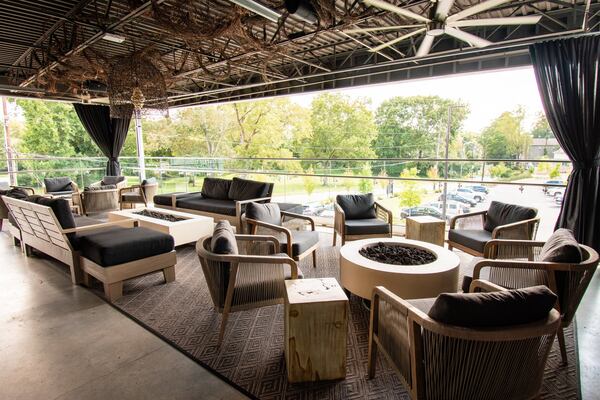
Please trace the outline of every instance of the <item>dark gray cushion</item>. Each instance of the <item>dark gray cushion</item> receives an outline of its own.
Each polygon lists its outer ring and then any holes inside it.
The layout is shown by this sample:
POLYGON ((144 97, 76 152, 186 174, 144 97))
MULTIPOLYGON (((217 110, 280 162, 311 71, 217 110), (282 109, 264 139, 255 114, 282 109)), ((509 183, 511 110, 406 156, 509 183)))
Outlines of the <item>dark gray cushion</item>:
MULTIPOLYGON (((7 190, 0 190, 0 196, 5 196, 13 198, 22 200, 26 200, 29 195, 30 195, 29 192, 19 188, 11 188, 7 190)), ((1 197, 0 200, 1 202, 1 197)))
MULTIPOLYGON (((297 256, 310 248, 319 242, 319 237, 318 232, 314 231, 292 231, 292 256, 297 256)), ((287 237, 283 235, 279 238, 282 252, 287 252, 287 237)))
POLYGON ((376 218, 367 219, 345 220, 345 233, 349 235, 357 235, 380 234, 389 234, 390 232, 388 223, 384 221, 380 220, 376 218))
POLYGON ((451 229, 448 233, 448 240, 462 245, 466 247, 477 251, 483 253, 485 244, 492 239, 492 233, 489 231, 483 229, 479 230, 473 229, 474 230, 466 229, 451 229))
POLYGON ((153 185, 157 183, 157 181, 155 177, 151 177, 151 178, 144 179, 141 184, 142 186, 147 185, 153 185))
MULTIPOLYGON (((196 196, 189 196, 177 201, 177 207, 218 214, 234 216, 236 215, 236 210, 235 203, 230 200, 207 199, 202 197, 200 194, 196 196)), ((243 210, 246 207, 242 207, 243 210)))
POLYGON ((217 178, 205 177, 201 191, 202 195, 204 198, 225 200, 229 200, 228 194, 231 186, 232 182, 231 180, 217 178))
POLYGON ((106 176, 102 179, 101 184, 102 185, 116 185, 121 182, 125 180, 125 177, 123 176, 106 176))
POLYGON ((32 195, 25 200, 41 205, 50 207, 53 211, 59 223, 63 229, 68 229, 75 228, 75 221, 68 200, 60 198, 50 198, 37 195, 32 195))
POLYGON ((524 289, 520 289, 486 293, 442 293, 437 298, 428 314, 431 318, 446 324, 467 327, 493 327, 517 325, 529 323, 546 318, 556 301, 556 295, 545 286, 541 285, 524 289))
POLYGON ((52 192, 47 194, 50 194, 56 197, 70 198, 73 194, 75 192, 71 191, 61 191, 59 192, 52 192))
POLYGON ((159 194, 155 195, 153 199, 154 204, 159 205, 171 206, 172 205, 171 200, 171 196, 174 194, 178 194, 181 196, 177 198, 180 199, 185 197, 194 196, 195 196, 199 194, 199 192, 186 193, 184 192, 173 192, 175 193, 159 194))
POLYGON ((540 261, 563 263, 572 263, 574 264, 582 262, 582 255, 581 250, 571 231, 567 229, 558 229, 551 235, 542 248, 540 255, 540 261))
POLYGON ((246 205, 245 213, 247 218, 271 224, 281 226, 281 214, 280 209, 278 204, 274 203, 267 203, 263 204, 252 202, 246 205))
POLYGON ((261 182, 234 177, 231 184, 228 195, 228 198, 232 200, 245 200, 268 197, 271 195, 272 189, 272 184, 270 183, 261 182))
POLYGON ((106 184, 108 185, 90 186, 86 186, 84 189, 84 191, 97 191, 106 190, 117 189, 117 186, 113 184, 106 184))
POLYGON ((45 178, 44 183, 46 190, 46 192, 50 193, 59 192, 72 192, 73 190, 71 183, 71 179, 68 177, 58 177, 54 178, 45 178))
POLYGON ((492 201, 486 215, 484 229, 490 232, 492 232, 496 227, 529 219, 535 218, 537 214, 537 209, 526 207, 494 201, 492 201))
POLYGON ((292 203, 283 203, 277 202, 279 203, 276 203, 279 207, 281 211, 285 211, 294 213, 298 214, 302 214, 304 209, 304 208, 302 204, 292 203))
POLYGON ((376 218, 376 212, 374 206, 375 202, 372 193, 367 194, 351 195, 336 195, 336 203, 341 207, 345 214, 345 220, 360 219, 369 219, 376 218))
POLYGON ((78 234, 77 239, 79 243, 79 248, 82 255, 99 265, 105 267, 109 267, 166 253, 174 250, 174 240, 172 236, 167 234, 141 227, 135 227, 133 228, 114 228, 83 234, 78 234))
POLYGON ((238 248, 236 239, 232 228, 229 222, 225 220, 222 220, 217 223, 215 227, 211 241, 211 252, 218 254, 238 254, 238 248))

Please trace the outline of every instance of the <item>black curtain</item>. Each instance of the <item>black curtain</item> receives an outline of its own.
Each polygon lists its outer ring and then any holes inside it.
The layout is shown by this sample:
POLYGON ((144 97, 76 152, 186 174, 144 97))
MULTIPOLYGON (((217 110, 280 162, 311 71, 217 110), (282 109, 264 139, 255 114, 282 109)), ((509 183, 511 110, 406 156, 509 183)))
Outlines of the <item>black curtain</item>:
POLYGON ((110 118, 110 109, 108 106, 73 103, 75 110, 80 120, 88 133, 105 156, 109 159, 107 163, 106 172, 106 176, 119 176, 121 173, 120 165, 118 159, 126 138, 130 123, 131 117, 125 118, 110 118))
POLYGON ((530 46, 531 57, 547 119, 560 145, 573 163, 573 170, 569 178, 560 214, 555 227, 572 229, 578 241, 600 251, 600 66, 600 35, 589 36, 544 42, 530 46))

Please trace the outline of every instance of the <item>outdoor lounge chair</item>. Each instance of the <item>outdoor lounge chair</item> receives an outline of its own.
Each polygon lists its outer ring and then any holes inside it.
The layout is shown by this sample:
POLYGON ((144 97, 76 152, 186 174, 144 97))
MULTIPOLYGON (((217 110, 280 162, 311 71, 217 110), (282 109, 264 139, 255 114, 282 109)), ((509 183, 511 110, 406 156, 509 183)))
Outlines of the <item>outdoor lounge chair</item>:
MULTIPOLYGON (((404 300, 380 285, 373 290, 369 337, 368 376, 375 377, 377 353, 381 352, 387 362, 393 366, 412 399, 457 399, 466 400, 489 399, 531 399, 538 398, 543 378, 545 364, 560 322, 559 314, 552 307, 556 297, 550 290, 542 286, 514 294, 508 291, 501 295, 494 293, 494 299, 488 296, 492 293, 442 294, 436 299, 424 299, 404 300)), ((501 291, 505 289, 485 281, 473 281, 472 290, 501 291)))
POLYGON ((275 237, 258 235, 235 235, 228 221, 224 220, 219 222, 215 228, 213 235, 202 239, 197 242, 196 249, 215 309, 222 315, 218 342, 220 346, 223 339, 229 314, 233 312, 283 303, 285 290, 284 280, 301 278, 302 274, 295 261, 285 254, 278 253, 281 244, 275 237), (239 254, 244 251, 249 243, 260 243, 268 247, 265 255, 259 255, 239 254))
POLYGON ((119 190, 116 185, 112 185, 86 187, 83 191, 73 198, 73 203, 80 207, 82 214, 87 215, 103 212, 118 210, 119 208, 119 190))
POLYGON ((517 239, 530 240, 535 238, 539 221, 536 208, 532 208, 492 201, 488 210, 479 211, 457 215, 451 219, 448 235, 448 249, 455 248, 475 256, 483 257, 485 244, 489 241, 495 239, 517 239))
POLYGON ((119 198, 120 209, 122 209, 126 206, 133 208, 138 204, 142 204, 146 207, 148 206, 148 202, 151 202, 158 191, 158 183, 155 178, 150 178, 142 181, 141 185, 135 185, 119 189, 118 199, 119 198))
POLYGON ((315 230, 315 222, 311 217, 299 214, 283 211, 281 211, 278 204, 274 203, 261 204, 251 202, 246 207, 246 212, 244 215, 244 221, 248 224, 250 233, 254 235, 258 233, 277 237, 281 244, 281 251, 286 253, 290 257, 299 262, 307 256, 312 254, 313 267, 316 267, 316 251, 319 246, 319 234, 315 230), (288 228, 283 225, 286 218, 293 219, 300 219, 306 221, 310 224, 311 230, 293 230, 288 228))
POLYGON ((3 224, 4 219, 9 219, 9 212, 8 208, 4 202, 1 197, 4 196, 20 199, 25 199, 30 195, 34 195, 34 189, 29 187, 12 186, 7 190, 0 190, 0 231, 2 230, 3 224))
POLYGON ((373 196, 370 192, 369 194, 351 195, 337 195, 334 207, 334 222, 333 247, 336 243, 337 236, 339 233, 343 246, 346 241, 380 237, 392 237, 393 216, 392 212, 388 210, 379 203, 374 200, 373 196))
MULTIPOLYGON (((559 296, 556 306, 561 316, 561 323, 558 336, 563 362, 567 362, 566 352, 563 329, 571 324, 580 303, 590 283, 599 263, 598 253, 592 248, 577 243, 574 238, 564 238, 570 235, 567 230, 562 229, 555 232, 547 242, 520 240, 491 240, 486 246, 486 259, 477 260, 473 265, 473 272, 472 276, 473 280, 481 279, 483 275, 488 280, 503 287, 514 288, 520 288, 538 285, 546 285, 559 296), (562 245, 562 249, 557 248, 562 245)), ((463 284, 463 288, 469 283, 468 277, 463 284)))
POLYGON ((28 256, 32 254, 33 248, 69 266, 71 279, 74 284, 82 283, 89 285, 90 275, 103 282, 105 296, 110 302, 122 297, 123 280, 162 270, 166 283, 175 280, 176 255, 172 236, 137 226, 137 220, 127 220, 76 227, 68 201, 64 199, 38 196, 30 198, 26 201, 11 198, 4 196, 3 199, 18 224, 21 234, 21 242, 28 256))
POLYGON ((45 193, 54 197, 59 197, 70 198, 74 194, 78 192, 78 185, 68 177, 58 177, 54 178, 44 178, 44 191, 45 193))

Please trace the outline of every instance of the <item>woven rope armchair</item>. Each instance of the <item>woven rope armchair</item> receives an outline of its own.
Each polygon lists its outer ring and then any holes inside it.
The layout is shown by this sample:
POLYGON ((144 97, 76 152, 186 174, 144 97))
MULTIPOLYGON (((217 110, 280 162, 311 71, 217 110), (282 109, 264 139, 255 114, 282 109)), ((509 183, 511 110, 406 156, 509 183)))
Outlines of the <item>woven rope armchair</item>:
POLYGON ((148 206, 148 202, 152 201, 154 197, 158 192, 158 183, 143 183, 139 185, 133 185, 128 187, 120 188, 119 190, 118 197, 121 210, 125 206, 133 208, 138 204, 142 204, 146 207, 148 206))
POLYGON ((218 344, 220 345, 223 339, 229 314, 233 312, 245 310, 283 303, 285 290, 284 279, 297 279, 299 275, 299 270, 295 261, 284 254, 277 254, 280 244, 276 237, 260 235, 244 235, 236 234, 235 238, 241 251, 247 248, 255 250, 259 247, 268 255, 228 254, 216 254, 210 251, 212 236, 201 239, 197 242, 196 249, 215 309, 222 315, 218 344))
POLYGON ((341 197, 351 197, 351 195, 338 195, 334 204, 334 221, 333 246, 336 246, 337 235, 341 236, 342 246, 348 241, 380 237, 392 237, 393 227, 393 215, 391 211, 387 209, 377 201, 373 201, 371 207, 374 210, 375 218, 352 218, 351 220, 339 203, 341 197))
MULTIPOLYGON (((532 399, 538 396, 543 377, 544 366, 560 321, 557 310, 551 310, 547 319, 529 324, 498 328, 476 329, 453 326, 435 321, 417 307, 382 287, 376 287, 373 293, 370 324, 368 373, 371 379, 375 376, 377 350, 381 352, 385 358, 396 370, 412 399, 532 399)), ((472 287, 489 291, 504 290, 498 286, 475 280, 472 287)))
POLYGON ((557 307, 561 316, 561 324, 557 334, 559 341, 563 362, 567 363, 567 359, 563 329, 571 324, 580 303, 598 266, 599 256, 595 250, 585 245, 579 245, 582 252, 582 262, 577 264, 540 261, 541 250, 545 243, 541 241, 513 240, 493 240, 487 243, 485 250, 485 259, 479 261, 474 265, 473 280, 480 279, 483 273, 487 274, 486 279, 502 287, 515 288, 523 288, 542 284, 547 286, 558 296, 557 307))

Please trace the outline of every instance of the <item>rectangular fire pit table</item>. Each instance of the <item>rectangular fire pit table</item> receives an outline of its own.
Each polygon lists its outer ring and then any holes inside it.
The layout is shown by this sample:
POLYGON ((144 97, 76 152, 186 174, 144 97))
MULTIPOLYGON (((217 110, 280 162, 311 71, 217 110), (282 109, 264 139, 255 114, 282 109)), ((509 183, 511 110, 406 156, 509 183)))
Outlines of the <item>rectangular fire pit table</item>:
POLYGON ((320 278, 318 279, 298 279, 285 281, 285 303, 284 307, 285 319, 285 353, 288 381, 292 383, 338 379, 343 379, 346 375, 346 352, 348 309, 348 299, 335 278, 320 278))
POLYGON ((213 232, 214 224, 213 218, 193 214, 170 210, 150 208, 139 208, 134 209, 108 212, 108 217, 109 221, 114 221, 126 219, 134 219, 139 221, 139 226, 169 234, 174 237, 175 246, 194 242, 203 237, 209 235, 213 232), (171 221, 150 216, 137 214, 144 210, 151 212, 174 217, 181 220, 175 221, 171 221))

